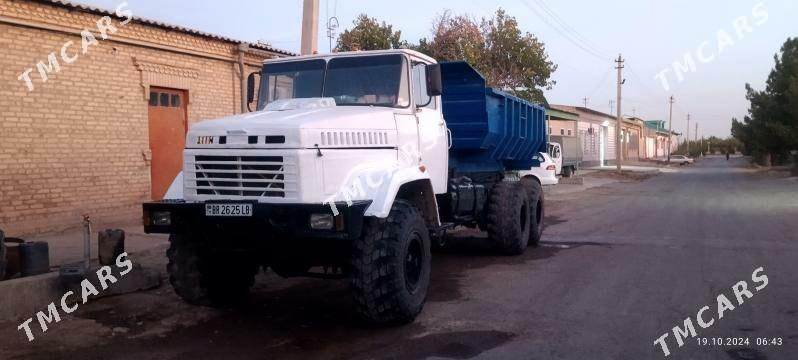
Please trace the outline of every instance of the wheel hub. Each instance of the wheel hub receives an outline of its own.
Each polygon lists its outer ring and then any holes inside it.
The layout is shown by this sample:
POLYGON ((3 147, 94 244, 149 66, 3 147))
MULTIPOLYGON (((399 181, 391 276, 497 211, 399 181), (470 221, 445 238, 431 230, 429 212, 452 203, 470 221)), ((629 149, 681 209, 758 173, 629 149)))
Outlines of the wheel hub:
POLYGON ((421 239, 419 235, 414 233, 408 245, 405 260, 405 271, 404 271, 406 286, 411 293, 415 291, 421 277, 423 259, 423 255, 421 239))

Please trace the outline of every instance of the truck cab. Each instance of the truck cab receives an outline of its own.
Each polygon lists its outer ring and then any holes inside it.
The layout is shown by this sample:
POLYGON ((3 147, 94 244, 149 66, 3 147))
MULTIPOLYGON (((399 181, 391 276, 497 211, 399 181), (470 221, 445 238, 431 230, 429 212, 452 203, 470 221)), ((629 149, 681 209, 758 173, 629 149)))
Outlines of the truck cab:
POLYGON ((486 87, 484 78, 464 62, 443 67, 427 55, 409 50, 398 49, 305 56, 267 60, 259 73, 250 75, 247 98, 257 106, 253 112, 197 123, 187 133, 183 171, 167 194, 167 199, 143 204, 145 232, 170 234, 169 265, 170 280, 177 293, 187 302, 204 305, 226 305, 245 296, 260 268, 270 269, 282 277, 304 276, 349 278, 357 311, 366 321, 382 324, 402 324, 413 320, 423 307, 429 285, 431 248, 445 246, 445 231, 456 225, 486 228, 498 251, 510 255, 523 253, 528 243, 537 243, 542 231, 543 205, 541 184, 532 177, 522 179, 517 170, 536 164, 531 155, 545 145, 543 108, 486 87), (446 116, 456 120, 453 128, 447 127, 446 116))

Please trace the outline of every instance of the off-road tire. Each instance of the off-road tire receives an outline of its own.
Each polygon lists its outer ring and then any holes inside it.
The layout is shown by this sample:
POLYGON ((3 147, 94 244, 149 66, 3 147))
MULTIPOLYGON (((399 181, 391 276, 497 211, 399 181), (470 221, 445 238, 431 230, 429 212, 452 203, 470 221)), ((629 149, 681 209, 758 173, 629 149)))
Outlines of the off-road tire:
POLYGON ((499 182, 493 187, 488 204, 486 220, 486 226, 489 238, 495 250, 503 255, 521 255, 527 247, 530 236, 530 209, 527 191, 519 181, 513 182, 499 182))
POLYGON ((364 225, 363 236, 354 242, 351 260, 350 280, 356 311, 368 323, 398 325, 412 322, 421 311, 425 301, 429 284, 431 260, 429 233, 421 213, 415 206, 403 200, 396 200, 387 219, 367 218, 364 225))
POLYGON ((527 192, 530 206, 530 234, 528 244, 530 246, 538 246, 543 232, 544 226, 545 208, 544 193, 541 184, 537 181, 533 179, 524 179, 522 182, 527 192))
POLYGON ((176 293, 185 301, 191 304, 218 307, 225 307, 233 305, 244 299, 248 294, 258 270, 258 266, 256 262, 245 254, 235 255, 231 253, 215 253, 210 251, 204 238, 198 235, 186 234, 172 234, 169 239, 171 245, 167 251, 168 262, 167 267, 169 279, 176 293))

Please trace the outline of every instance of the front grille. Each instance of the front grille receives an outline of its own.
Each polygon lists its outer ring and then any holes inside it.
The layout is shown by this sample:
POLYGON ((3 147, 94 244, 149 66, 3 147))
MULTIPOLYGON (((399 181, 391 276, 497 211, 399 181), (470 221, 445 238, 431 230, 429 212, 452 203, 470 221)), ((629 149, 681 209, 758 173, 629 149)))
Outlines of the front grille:
POLYGON ((286 198, 286 192, 295 189, 295 176, 294 166, 287 164, 283 156, 231 156, 209 155, 195 155, 187 165, 189 179, 187 187, 196 190, 197 195, 252 197, 269 197, 286 198))

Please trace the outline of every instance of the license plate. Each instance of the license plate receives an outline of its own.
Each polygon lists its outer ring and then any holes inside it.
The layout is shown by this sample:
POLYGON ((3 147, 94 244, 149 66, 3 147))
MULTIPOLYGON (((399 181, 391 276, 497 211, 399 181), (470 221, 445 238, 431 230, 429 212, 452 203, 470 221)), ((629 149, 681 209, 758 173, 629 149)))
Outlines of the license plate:
POLYGON ((240 204, 228 204, 221 203, 217 204, 205 204, 206 212, 206 216, 217 216, 240 217, 252 217, 252 204, 248 204, 244 203, 240 204))

